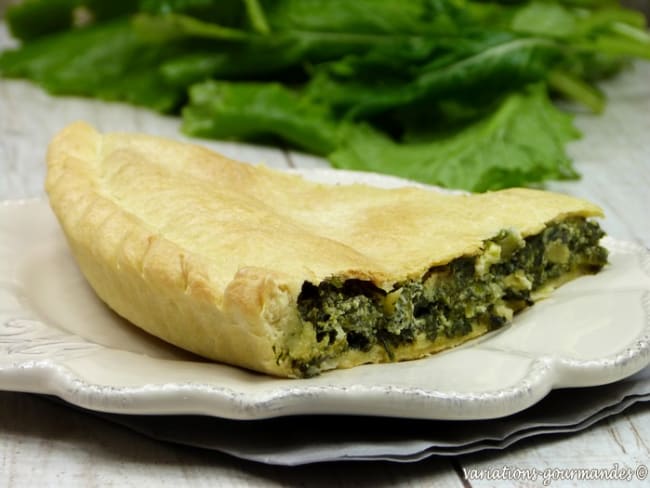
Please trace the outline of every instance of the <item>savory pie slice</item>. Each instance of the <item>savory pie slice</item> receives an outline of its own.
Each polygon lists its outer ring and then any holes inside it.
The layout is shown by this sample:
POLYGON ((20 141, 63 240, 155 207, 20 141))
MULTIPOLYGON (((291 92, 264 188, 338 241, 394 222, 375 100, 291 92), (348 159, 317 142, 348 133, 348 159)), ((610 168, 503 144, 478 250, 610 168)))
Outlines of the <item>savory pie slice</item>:
POLYGON ((445 349, 504 325, 515 314, 558 285, 577 276, 598 271, 607 261, 607 251, 598 244, 604 232, 587 217, 602 215, 600 209, 588 202, 563 195, 521 188, 475 195, 450 195, 418 188, 384 189, 361 185, 337 186, 309 182, 295 175, 235 162, 200 147, 138 134, 102 134, 79 122, 64 129, 50 144, 46 191, 82 272, 101 299, 119 314, 151 334, 208 358, 280 376, 305 377, 334 368, 418 358, 445 349))

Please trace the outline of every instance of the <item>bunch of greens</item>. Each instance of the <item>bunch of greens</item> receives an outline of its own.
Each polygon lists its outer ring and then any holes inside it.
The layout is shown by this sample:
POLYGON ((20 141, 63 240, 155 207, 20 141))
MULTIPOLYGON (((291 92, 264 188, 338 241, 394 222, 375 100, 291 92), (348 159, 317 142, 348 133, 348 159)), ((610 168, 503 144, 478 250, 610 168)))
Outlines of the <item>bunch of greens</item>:
POLYGON ((335 167, 390 173, 433 184, 478 191, 577 177, 565 150, 567 142, 579 136, 569 116, 551 103, 551 96, 563 96, 597 113, 603 110, 604 99, 594 82, 618 72, 631 58, 650 58, 650 39, 643 15, 623 8, 614 0, 504 0, 497 2, 475 0, 249 0, 28 0, 7 9, 7 21, 14 36, 22 41, 21 47, 0 55, 0 74, 32 79, 53 94, 74 94, 129 102, 164 112, 182 112, 184 132, 194 136, 262 141, 278 141, 328 158, 335 167))

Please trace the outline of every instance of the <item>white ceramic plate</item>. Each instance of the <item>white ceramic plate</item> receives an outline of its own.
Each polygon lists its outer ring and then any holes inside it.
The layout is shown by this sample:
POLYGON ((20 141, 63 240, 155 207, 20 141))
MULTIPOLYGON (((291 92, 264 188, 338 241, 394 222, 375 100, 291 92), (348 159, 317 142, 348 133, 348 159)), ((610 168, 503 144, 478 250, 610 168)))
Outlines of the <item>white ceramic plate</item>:
MULTIPOLYGON (((57 223, 45 201, 0 203, 0 389, 52 394, 79 406, 105 412, 147 414, 201 414, 234 419, 257 419, 296 414, 352 414, 431 419, 482 419, 502 416, 520 411, 542 399, 552 388, 597 385, 616 381, 643 369, 650 361, 650 253, 640 246, 607 238, 604 243, 611 250, 611 264, 597 275, 580 278, 556 291, 553 296, 519 315, 509 327, 461 347, 422 360, 333 371, 311 379, 297 380, 279 379, 220 364, 206 362, 143 333, 112 313, 95 297, 76 267, 57 223)), ((382 186, 404 184, 392 178, 320 170, 309 177, 344 183, 363 180, 382 186)))

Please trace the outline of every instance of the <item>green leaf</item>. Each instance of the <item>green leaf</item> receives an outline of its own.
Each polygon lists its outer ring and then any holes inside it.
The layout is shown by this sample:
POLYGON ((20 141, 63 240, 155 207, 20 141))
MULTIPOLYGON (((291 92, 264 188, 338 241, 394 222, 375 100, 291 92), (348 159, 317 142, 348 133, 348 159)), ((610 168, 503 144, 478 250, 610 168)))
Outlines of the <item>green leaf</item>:
POLYGON ((579 12, 577 27, 578 34, 582 37, 586 38, 596 35, 601 32, 606 32, 611 30, 613 25, 622 24, 639 29, 645 28, 646 24, 646 20, 644 16, 641 12, 618 8, 606 8, 593 11, 585 11, 579 12))
POLYGON ((181 14, 170 13, 163 15, 137 14, 133 19, 133 25, 141 38, 150 42, 165 43, 191 37, 208 39, 234 41, 241 41, 250 39, 250 34, 242 30, 226 27, 213 23, 201 21, 193 17, 181 14))
POLYGON ((284 71, 296 66, 305 56, 304 47, 298 44, 289 45, 283 40, 273 37, 263 46, 249 43, 245 43, 240 45, 224 46, 219 50, 206 48, 197 48, 188 53, 184 53, 165 62, 161 65, 160 70, 166 81, 177 86, 188 86, 211 78, 224 79, 234 79, 267 77, 284 71))
POLYGON ((469 42, 459 43, 457 48, 431 49, 431 61, 422 60, 417 70, 409 81, 398 80, 394 82, 389 78, 377 75, 368 59, 372 56, 378 57, 376 51, 357 61, 344 59, 348 64, 346 76, 340 76, 341 69, 336 66, 322 71, 312 80, 309 91, 313 98, 342 110, 351 118, 362 118, 397 107, 464 94, 471 95, 478 91, 489 94, 496 98, 503 93, 520 87, 528 83, 543 80, 561 56, 561 47, 554 41, 542 38, 519 38, 503 34, 494 34, 469 42))
POLYGON ((568 98, 582 104, 595 113, 601 113, 604 109, 605 98, 602 93, 581 80, 568 73, 559 70, 555 70, 549 74, 548 81, 551 88, 568 98))
POLYGON ((270 29, 264 13, 263 9, 257 0, 245 0, 245 4, 247 13, 252 27, 255 32, 262 34, 270 34, 270 29))
POLYGON ((114 0, 110 2, 99 0, 25 0, 20 3, 8 7, 6 13, 8 25, 13 36, 24 41, 28 41, 74 27, 125 15, 136 10, 133 2, 129 0, 114 0))
MULTIPOLYGON (((242 0, 139 0, 138 5, 139 5, 138 12, 154 15, 165 15, 176 13, 194 17, 205 22, 210 22, 227 27, 236 28, 243 28, 246 18, 245 6, 242 0)), ((95 0, 106 3, 111 3, 104 0, 95 0)))
POLYGON ((37 82, 52 94, 70 94, 95 97, 107 100, 120 100, 162 111, 171 111, 177 107, 184 95, 184 91, 166 83, 157 72, 158 66, 167 58, 178 54, 183 46, 167 47, 143 43, 126 18, 86 28, 68 31, 34 41, 17 50, 3 52, 0 58, 0 71, 4 76, 29 78, 37 82))
POLYGON ((346 169, 386 172, 426 183, 474 191, 487 191, 506 187, 528 185, 550 179, 574 178, 578 176, 564 150, 565 144, 579 135, 571 122, 571 118, 554 107, 548 98, 543 87, 539 85, 507 97, 496 111, 488 117, 450 136, 428 142, 413 144, 398 144, 383 134, 367 126, 348 131, 341 148, 328 156, 334 166, 346 169))
POLYGON ((11 32, 14 37, 23 40, 27 40, 34 39, 55 32, 67 29, 72 25, 73 19, 73 11, 77 5, 78 0, 28 0, 20 4, 9 6, 6 11, 7 21, 11 32))
POLYGON ((601 35, 592 41, 582 44, 576 45, 579 49, 613 56, 626 57, 633 57, 650 59, 650 43, 644 43, 614 35, 601 35))
POLYGON ((301 99, 297 94, 277 83, 232 83, 210 81, 190 87, 190 103, 183 110, 183 131, 189 135, 222 139, 253 140, 270 136, 275 136, 303 149, 322 155, 327 154, 336 147, 337 137, 337 127, 325 108, 301 99))
POLYGON ((583 15, 578 24, 579 35, 572 46, 576 52, 589 52, 600 55, 606 55, 620 58, 635 57, 650 59, 650 34, 647 30, 645 17, 641 13, 619 9, 606 9, 583 15))
POLYGON ((535 1, 526 5, 522 9, 517 12, 512 21, 512 29, 517 32, 530 34, 540 36, 545 36, 562 39, 571 37, 574 33, 576 29, 576 21, 575 17, 569 9, 560 4, 535 1))
POLYGON ((458 21, 464 17, 463 0, 411 0, 407 1, 381 0, 276 0, 264 2, 268 20, 272 30, 320 33, 342 33, 346 34, 398 36, 432 34, 449 34, 458 32, 458 21))

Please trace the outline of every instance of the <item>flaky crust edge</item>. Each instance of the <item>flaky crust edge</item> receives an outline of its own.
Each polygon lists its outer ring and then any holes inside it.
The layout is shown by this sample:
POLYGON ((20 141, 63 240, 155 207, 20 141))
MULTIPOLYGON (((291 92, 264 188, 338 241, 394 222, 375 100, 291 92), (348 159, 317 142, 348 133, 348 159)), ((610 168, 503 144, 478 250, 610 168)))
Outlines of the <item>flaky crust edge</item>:
POLYGON ((276 361, 274 349, 287 329, 296 325, 295 302, 299 290, 276 273, 254 268, 241 268, 222 294, 214 288, 204 271, 207 267, 200 256, 191 254, 158 234, 104 193, 93 168, 102 156, 102 135, 85 123, 79 122, 65 128, 52 140, 47 153, 48 170, 45 187, 53 210, 63 230, 79 268, 99 297, 117 313, 148 332, 178 346, 211 359, 279 376, 296 377, 289 364, 276 361))

